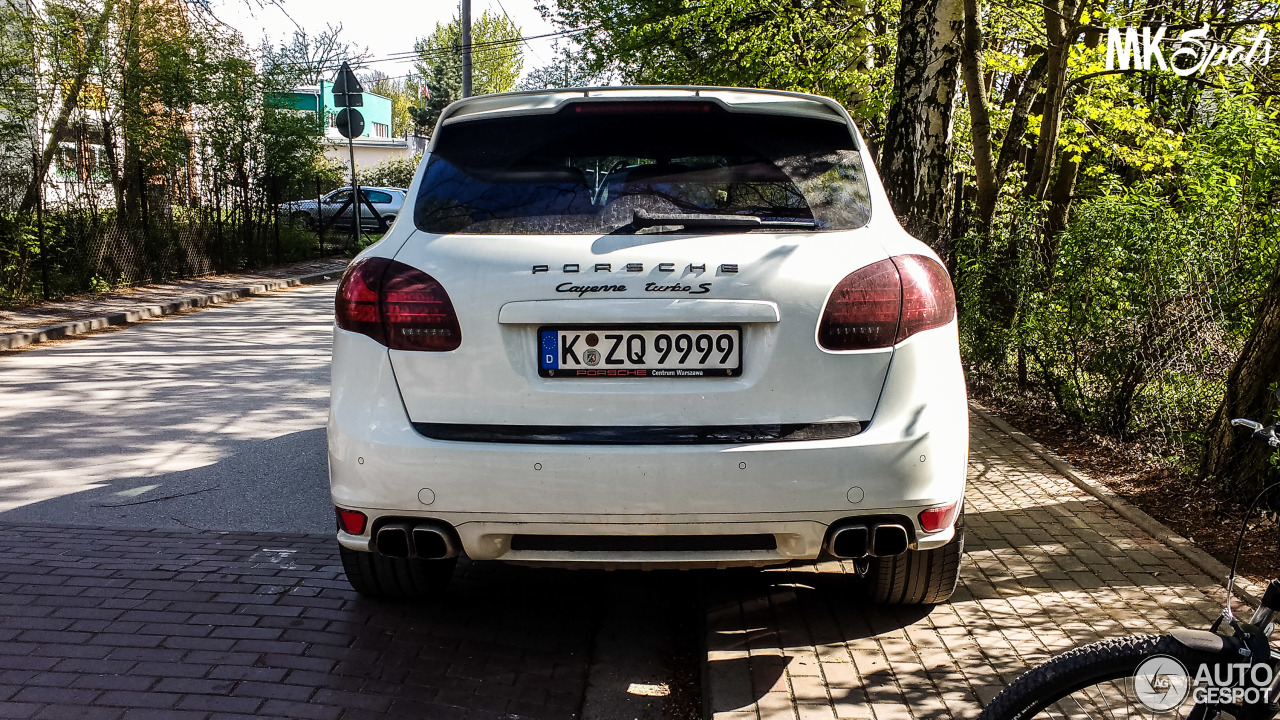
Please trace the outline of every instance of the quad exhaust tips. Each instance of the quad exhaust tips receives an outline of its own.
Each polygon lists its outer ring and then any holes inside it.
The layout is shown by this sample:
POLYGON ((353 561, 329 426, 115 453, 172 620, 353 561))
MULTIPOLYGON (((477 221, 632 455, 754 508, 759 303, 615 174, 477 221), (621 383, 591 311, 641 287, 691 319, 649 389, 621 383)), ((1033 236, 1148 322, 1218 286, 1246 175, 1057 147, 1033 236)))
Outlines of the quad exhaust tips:
POLYGON ((860 523, 851 523, 838 526, 831 532, 828 543, 828 551, 837 558, 846 559, 859 559, 867 557, 885 557, 896 556, 907 551, 910 541, 908 533, 903 525, 895 523, 882 523, 869 525, 860 523))
POLYGON ((443 524, 428 522, 397 521, 385 524, 377 530, 374 540, 375 549, 381 554, 393 558, 443 559, 458 556, 459 549, 451 528, 443 524))

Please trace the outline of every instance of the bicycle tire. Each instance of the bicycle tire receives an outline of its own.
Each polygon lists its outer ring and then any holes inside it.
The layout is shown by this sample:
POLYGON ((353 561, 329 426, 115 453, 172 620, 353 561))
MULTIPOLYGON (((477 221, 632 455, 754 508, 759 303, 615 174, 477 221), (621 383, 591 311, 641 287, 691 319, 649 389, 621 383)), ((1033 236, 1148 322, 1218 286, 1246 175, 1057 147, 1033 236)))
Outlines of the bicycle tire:
MULTIPOLYGON (((1169 636, 1144 635, 1105 640, 1071 650, 1027 672, 1003 690, 981 713, 978 720, 1028 720, 1092 687, 1131 677, 1144 660, 1160 655, 1172 657, 1190 669, 1205 663, 1215 665, 1224 661, 1217 656, 1189 649, 1169 636)), ((1143 705, 1131 696, 1128 700, 1137 717, 1174 718, 1169 712, 1158 712, 1143 705)), ((1048 712, 1045 717, 1059 717, 1068 714, 1048 712)))

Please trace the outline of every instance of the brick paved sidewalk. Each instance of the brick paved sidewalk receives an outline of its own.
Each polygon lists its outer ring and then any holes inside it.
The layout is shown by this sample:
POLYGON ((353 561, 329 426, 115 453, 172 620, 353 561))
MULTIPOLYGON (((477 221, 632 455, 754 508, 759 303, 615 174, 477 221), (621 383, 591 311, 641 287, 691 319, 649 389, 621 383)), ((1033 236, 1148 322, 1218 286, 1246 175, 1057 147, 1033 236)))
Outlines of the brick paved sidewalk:
POLYGON ((581 706, 592 638, 598 615, 600 574, 529 570, 507 565, 462 566, 446 599, 434 605, 377 604, 356 596, 342 577, 332 537, 126 531, 0 525, 0 718, 151 719, 168 720, 426 718, 432 719, 573 718, 581 706))
MULTIPOLYGON (((339 275, 349 261, 345 258, 335 257, 280 266, 253 272, 212 276, 137 287, 117 291, 76 296, 38 305, 0 311, 0 349, 8 347, 6 340, 73 323, 84 323, 112 316, 214 295, 265 284, 277 284, 282 280, 326 274, 339 275)), ((102 321, 93 328, 107 326, 102 321)), ((155 311, 152 315, 167 314, 155 311)), ((68 334, 75 334, 84 330, 77 330, 68 334)), ((26 343, 14 343, 14 347, 26 343)))
POLYGON ((967 547, 960 587, 952 601, 929 612, 862 606, 852 599, 842 563, 806 569, 744 573, 708 598, 706 701, 716 720, 972 718, 1006 684, 1031 667, 1071 647, 1109 637, 1164 631, 1177 626, 1205 627, 1218 612, 1226 592, 1187 561, 1077 487, 1009 437, 976 416, 972 418, 970 475, 966 503, 967 547))

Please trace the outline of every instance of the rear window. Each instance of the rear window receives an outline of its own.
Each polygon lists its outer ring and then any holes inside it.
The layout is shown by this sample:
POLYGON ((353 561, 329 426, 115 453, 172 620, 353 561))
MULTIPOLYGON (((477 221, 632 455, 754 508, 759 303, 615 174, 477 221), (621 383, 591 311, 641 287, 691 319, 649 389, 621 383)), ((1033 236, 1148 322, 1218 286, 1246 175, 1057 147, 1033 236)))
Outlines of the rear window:
POLYGON ((672 232, 681 226, 634 222, 637 214, 664 217, 680 215, 756 216, 766 223, 761 229, 841 230, 862 227, 869 219, 869 190, 860 155, 847 125, 838 121, 729 112, 706 102, 662 102, 651 106, 619 103, 568 106, 555 114, 465 121, 448 124, 440 130, 415 202, 414 215, 417 228, 430 233, 520 234, 587 234, 672 232))

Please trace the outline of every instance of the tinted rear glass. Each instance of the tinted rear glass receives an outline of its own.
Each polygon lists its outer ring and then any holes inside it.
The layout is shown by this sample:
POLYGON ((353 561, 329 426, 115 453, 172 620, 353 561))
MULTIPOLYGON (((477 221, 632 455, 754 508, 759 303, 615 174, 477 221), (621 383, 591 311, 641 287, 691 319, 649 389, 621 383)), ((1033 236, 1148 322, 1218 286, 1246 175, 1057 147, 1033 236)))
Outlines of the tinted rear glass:
MULTIPOLYGON (((701 102, 682 111, 677 103, 665 103, 655 112, 576 112, 573 104, 555 114, 458 122, 442 127, 416 198, 414 218, 418 229, 434 233, 539 234, 603 234, 627 231, 637 210, 665 216, 683 214, 752 215, 767 221, 805 221, 806 229, 837 230, 861 227, 869 220, 869 192, 865 172, 853 138, 845 124, 826 120, 734 113, 701 102)), ((639 232, 663 231, 664 227, 649 227, 639 232)))

